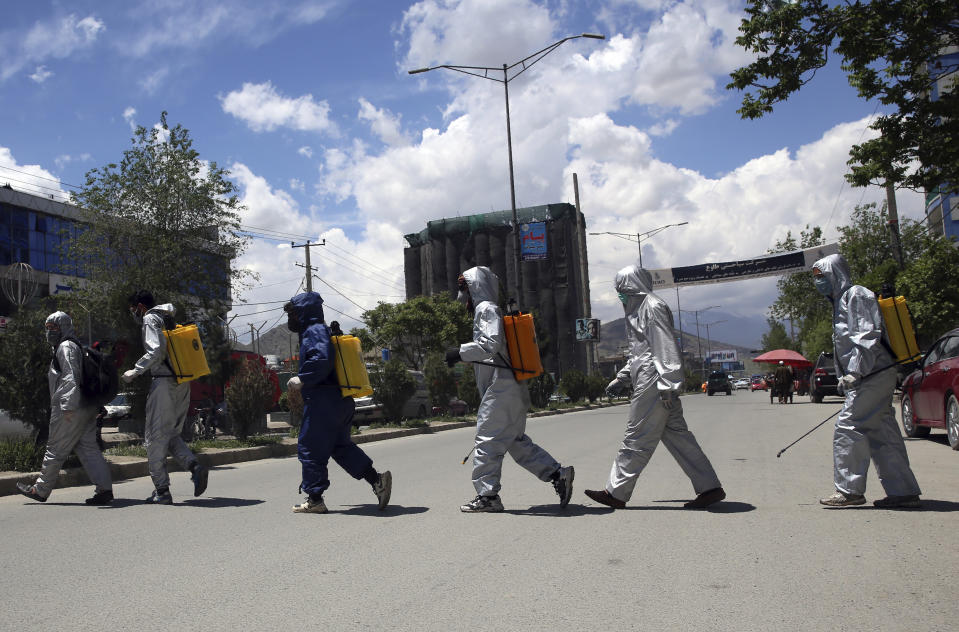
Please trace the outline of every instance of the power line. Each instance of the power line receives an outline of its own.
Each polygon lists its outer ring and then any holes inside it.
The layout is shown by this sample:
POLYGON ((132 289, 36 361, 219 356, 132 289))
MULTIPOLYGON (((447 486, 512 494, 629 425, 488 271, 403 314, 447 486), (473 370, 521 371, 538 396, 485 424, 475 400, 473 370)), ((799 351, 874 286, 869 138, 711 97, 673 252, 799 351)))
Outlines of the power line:
MULTIPOLYGON (((337 263, 349 268, 351 272, 370 280, 381 283, 386 286, 391 287, 397 290, 406 290, 397 284, 379 277, 371 276, 364 271, 356 268, 352 261, 347 260, 337 255, 332 255, 339 259, 344 263, 337 263)), ((317 253, 319 257, 326 259, 325 254, 317 253)), ((373 266, 362 260, 359 260, 368 265, 373 266)))
POLYGON ((76 185, 64 182, 62 180, 40 176, 24 171, 12 168, 4 165, 0 165, 0 169, 3 169, 30 176, 39 179, 55 182, 59 184, 78 189, 83 188, 79 185, 76 185))
POLYGON ((336 293, 358 308, 365 312, 369 310, 354 301, 341 292, 327 281, 323 279, 317 275, 313 275, 318 279, 329 287, 336 293))
MULTIPOLYGON (((367 261, 361 260, 370 267, 371 267, 385 274, 392 274, 392 271, 386 270, 375 265, 367 261)), ((335 249, 339 250, 351 256, 358 258, 355 254, 348 251, 336 245, 337 244, 330 243, 329 245, 335 249)))

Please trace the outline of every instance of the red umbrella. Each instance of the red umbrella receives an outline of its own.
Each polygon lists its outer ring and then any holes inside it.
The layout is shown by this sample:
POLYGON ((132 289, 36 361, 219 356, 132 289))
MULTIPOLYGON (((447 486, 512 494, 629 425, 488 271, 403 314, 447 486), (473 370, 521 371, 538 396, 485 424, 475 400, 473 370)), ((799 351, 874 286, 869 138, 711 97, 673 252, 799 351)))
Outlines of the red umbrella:
POLYGON ((799 368, 807 368, 812 366, 812 363, 799 353, 788 349, 777 349, 765 353, 753 359, 754 362, 761 363, 767 363, 778 364, 780 361, 787 365, 799 368))

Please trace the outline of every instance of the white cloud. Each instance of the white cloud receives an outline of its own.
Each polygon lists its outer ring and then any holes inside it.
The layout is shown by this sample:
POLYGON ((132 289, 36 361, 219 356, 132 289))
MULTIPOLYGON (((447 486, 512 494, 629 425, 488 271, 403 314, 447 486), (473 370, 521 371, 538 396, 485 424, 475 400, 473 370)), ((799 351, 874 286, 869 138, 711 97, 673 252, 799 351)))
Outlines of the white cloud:
POLYGON ((61 201, 66 201, 69 197, 68 193, 63 189, 57 176, 38 165, 23 165, 18 163, 9 148, 0 146, 0 186, 8 184, 14 189, 45 197, 49 197, 61 201))
POLYGON ((58 169, 62 170, 64 167, 72 162, 88 162, 92 160, 92 155, 88 153, 83 153, 77 156, 73 156, 66 154, 59 155, 53 160, 58 169))
POLYGON ((278 93, 270 81, 260 84, 244 83, 241 90, 231 92, 220 98, 223 111, 244 121, 250 129, 257 132, 272 131, 279 127, 286 127, 297 130, 324 132, 330 134, 336 133, 336 127, 329 118, 330 107, 326 101, 315 102, 312 95, 308 94, 297 98, 288 98, 278 93))
POLYGON ((672 118, 659 122, 649 128, 649 134, 653 136, 668 136, 678 127, 680 123, 678 120, 672 118))
POLYGON ((53 72, 48 70, 45 65, 41 65, 36 68, 35 72, 28 76, 30 79, 39 84, 45 82, 49 78, 55 74, 53 72))
POLYGON ((129 126, 132 132, 136 129, 136 120, 135 122, 136 109, 132 107, 127 107, 123 113, 123 117, 129 126))
POLYGON ((385 109, 378 109, 364 98, 359 98, 360 110, 357 117, 363 121, 369 122, 372 131, 384 144, 392 146, 404 146, 409 144, 409 140, 403 133, 401 127, 401 117, 392 113, 385 109))
POLYGON ((170 72, 169 68, 164 66, 148 74, 137 83, 147 94, 154 94, 166 79, 170 72))
POLYGON ((289 185, 290 189, 302 192, 305 191, 305 187, 304 183, 300 180, 296 178, 291 178, 289 181, 289 185))
MULTIPOLYGON (((93 46, 101 32, 105 29, 104 22, 93 16, 79 18, 74 14, 45 21, 38 21, 23 35, 8 31, 3 34, 9 52, 0 61, 0 80, 7 79, 29 65, 38 64, 49 59, 64 59, 93 46)), ((39 67, 35 74, 39 74, 39 67)))
POLYGON ((307 158, 312 158, 313 154, 312 148, 308 146, 301 146, 296 153, 307 158))

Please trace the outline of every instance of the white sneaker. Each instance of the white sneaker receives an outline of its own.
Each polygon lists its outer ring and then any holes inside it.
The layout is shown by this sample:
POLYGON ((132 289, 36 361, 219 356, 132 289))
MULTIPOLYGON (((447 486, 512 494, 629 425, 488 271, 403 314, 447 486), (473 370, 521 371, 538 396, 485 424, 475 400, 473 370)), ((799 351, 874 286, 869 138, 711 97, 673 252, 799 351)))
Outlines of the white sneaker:
POLYGON ((570 500, 573 488, 574 470, 572 466, 559 468, 559 477, 551 483, 560 499, 560 508, 566 507, 570 500))
POLYGON ((328 510, 322 499, 314 501, 309 498, 307 498, 305 502, 293 506, 292 511, 295 513, 306 513, 323 514, 328 512, 328 510))
POLYGON ((472 513, 487 512, 504 512, 504 507, 499 496, 487 496, 479 495, 470 502, 461 506, 460 508, 462 512, 472 513))
POLYGON ((820 504, 830 507, 838 508, 861 505, 865 504, 866 500, 863 495, 847 495, 841 492, 837 491, 834 494, 826 498, 820 499, 820 504))

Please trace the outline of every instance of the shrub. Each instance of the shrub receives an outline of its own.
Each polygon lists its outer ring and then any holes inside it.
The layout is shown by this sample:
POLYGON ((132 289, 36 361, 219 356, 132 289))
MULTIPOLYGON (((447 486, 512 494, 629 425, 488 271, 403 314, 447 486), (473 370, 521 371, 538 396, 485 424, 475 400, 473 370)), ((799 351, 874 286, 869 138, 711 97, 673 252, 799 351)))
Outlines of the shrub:
POLYGON ((586 377, 586 395, 591 403, 596 401, 600 397, 604 395, 607 382, 606 378, 599 374, 594 374, 586 377))
POLYGON ((533 406, 539 408, 546 408, 549 403, 549 399, 555 388, 555 381, 550 373, 545 373, 528 381, 530 399, 533 406))
POLYGON ((0 338, 0 408, 8 412, 11 418, 19 419, 35 430, 36 444, 41 445, 46 442, 49 427, 50 403, 47 376, 52 357, 51 346, 46 342, 43 331, 43 324, 50 311, 20 309, 9 322, 5 332, 0 338))
POLYGON ((562 377, 559 384, 560 390, 568 396, 573 403, 581 400, 587 395, 587 378, 580 370, 573 369, 566 372, 562 377))
POLYGON ((475 374, 471 364, 467 364, 460 377, 457 389, 457 397, 466 403, 470 411, 477 411, 480 401, 480 395, 477 388, 475 380, 475 374))
POLYGON ((381 365, 380 370, 372 372, 370 376, 371 384, 374 390, 373 398, 374 402, 382 404, 385 421, 401 421, 403 408, 416 390, 416 382, 407 370, 405 365, 400 359, 392 359, 381 365))
POLYGON ((457 388, 454 371, 448 367, 442 354, 436 353, 430 353, 427 358, 424 368, 425 378, 428 386, 431 404, 446 411, 450 400, 457 392, 457 388))
POLYGON ((37 445, 33 440, 15 439, 1 439, 0 444, 0 471, 34 472, 40 469, 45 451, 45 445, 37 445))
POLYGON ((239 366, 224 394, 233 427, 233 432, 238 439, 245 440, 257 423, 261 420, 272 405, 273 391, 267 368, 252 358, 246 358, 239 366))
POLYGON ((286 397, 286 403, 289 413, 289 425, 298 431, 299 428, 302 424, 304 405, 301 390, 289 390, 284 394, 286 397))

